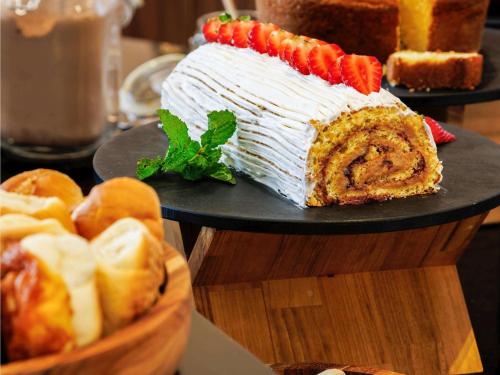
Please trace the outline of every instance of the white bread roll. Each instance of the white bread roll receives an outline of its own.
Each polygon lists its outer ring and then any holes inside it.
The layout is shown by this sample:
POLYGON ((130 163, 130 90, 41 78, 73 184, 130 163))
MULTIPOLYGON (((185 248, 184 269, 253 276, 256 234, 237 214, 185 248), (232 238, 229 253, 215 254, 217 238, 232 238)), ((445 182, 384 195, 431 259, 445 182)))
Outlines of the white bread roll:
POLYGON ((88 344, 98 339, 102 332, 102 314, 100 306, 95 276, 96 264, 87 241, 81 237, 71 234, 56 235, 50 234, 36 234, 24 238, 21 242, 21 248, 45 264, 49 270, 61 276, 65 283, 71 300, 72 316, 72 322, 77 344, 81 346, 88 344))
POLYGON ((71 215, 69 210, 65 203, 60 199, 56 197, 41 197, 26 195, 0 190, 0 215, 11 214, 23 214, 34 217, 38 219, 43 219, 52 218, 57 220, 69 231, 73 233, 75 232, 75 227, 71 219, 71 215))
POLYGON ((143 182, 129 177, 121 177, 112 179, 95 186, 81 204, 72 212, 72 217, 78 233, 81 236, 91 240, 101 233, 118 220, 129 217, 135 218, 144 224, 159 241, 163 241, 164 237, 164 232, 159 199, 154 189, 143 182))
POLYGON ((159 295, 159 288, 164 281, 165 273, 163 248, 161 243, 148 229, 144 224, 134 218, 125 218, 117 221, 91 241, 91 249, 97 261, 97 279, 104 319, 104 332, 108 334, 126 325, 149 309, 157 299, 159 295))
POLYGON ((21 173, 10 178, 1 184, 1 189, 9 192, 13 192, 25 195, 32 195, 42 197, 58 197, 65 203, 70 211, 83 201, 83 196, 81 188, 67 175, 55 170, 45 169, 37 169, 21 173))
POLYGON ((1 247, 3 248, 5 243, 11 241, 17 241, 29 235, 38 233, 61 234, 65 234, 69 233, 62 225, 60 222, 54 219, 45 219, 41 220, 22 214, 7 214, 0 217, 0 231, 1 247))

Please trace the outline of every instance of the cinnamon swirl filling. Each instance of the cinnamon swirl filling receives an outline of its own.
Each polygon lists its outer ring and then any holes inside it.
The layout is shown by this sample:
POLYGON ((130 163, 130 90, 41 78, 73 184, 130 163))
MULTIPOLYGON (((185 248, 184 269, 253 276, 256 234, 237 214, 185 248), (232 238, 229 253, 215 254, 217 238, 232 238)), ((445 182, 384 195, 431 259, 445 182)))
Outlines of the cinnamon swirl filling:
POLYGON ((381 201, 398 197, 431 193, 437 191, 437 184, 441 178, 441 165, 437 157, 436 150, 426 131, 421 117, 417 115, 402 115, 397 108, 374 108, 343 115, 332 123, 325 126, 313 123, 318 130, 318 136, 309 153, 308 168, 311 172, 309 179, 314 187, 308 198, 308 206, 322 206, 334 203, 343 204, 361 204, 370 201, 381 201))

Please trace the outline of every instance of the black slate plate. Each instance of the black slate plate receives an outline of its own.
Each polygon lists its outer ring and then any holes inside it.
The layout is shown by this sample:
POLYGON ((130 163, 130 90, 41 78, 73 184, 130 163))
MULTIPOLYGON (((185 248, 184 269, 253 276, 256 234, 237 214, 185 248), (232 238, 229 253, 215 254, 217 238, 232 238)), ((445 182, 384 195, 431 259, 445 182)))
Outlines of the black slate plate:
POLYGON ((382 86, 400 99, 409 106, 420 106, 424 105, 429 106, 435 105, 439 106, 460 105, 494 100, 500 98, 500 30, 490 29, 486 28, 484 32, 481 52, 484 56, 484 61, 482 81, 480 85, 474 90, 433 90, 429 92, 411 92, 406 88, 401 86, 395 87, 390 86, 384 77, 382 86))
MULTIPOLYGON (((364 233, 400 230, 441 224, 481 213, 500 205, 500 147, 486 138, 454 126, 444 125, 459 137, 456 142, 439 146, 439 156, 444 165, 444 178, 441 191, 435 195, 409 198, 357 206, 336 206, 300 209, 274 192, 244 176, 238 176, 236 186, 208 180, 199 182, 186 181, 175 175, 153 178, 146 181, 159 193, 164 218, 226 229, 253 231, 291 233, 364 233)), ((111 140, 99 149, 94 158, 94 168, 98 179, 104 180, 121 176, 135 176, 136 161, 142 157, 152 157, 165 154, 167 138, 155 123, 129 130, 111 140)))

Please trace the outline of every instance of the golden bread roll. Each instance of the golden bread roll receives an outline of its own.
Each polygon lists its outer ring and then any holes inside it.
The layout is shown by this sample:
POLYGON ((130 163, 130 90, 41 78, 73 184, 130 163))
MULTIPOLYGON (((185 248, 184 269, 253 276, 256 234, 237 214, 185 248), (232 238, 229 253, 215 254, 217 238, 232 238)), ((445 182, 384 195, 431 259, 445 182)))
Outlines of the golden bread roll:
POLYGON ((91 239, 97 236, 117 220, 127 217, 132 217, 137 219, 147 226, 151 233, 163 242, 164 233, 159 200, 155 191, 146 184, 135 179, 124 177, 110 180, 94 187, 85 199, 73 212, 72 216, 78 233, 87 239, 91 239))
POLYGON ((45 219, 41 220, 33 217, 21 214, 7 214, 0 217, 0 251, 4 249, 12 242, 17 242, 29 235, 39 233, 62 234, 70 233, 62 226, 60 222, 54 219, 45 219))
POLYGON ((2 255, 1 300, 2 304, 1 315, 2 344, 5 348, 10 361, 20 360, 46 354, 71 351, 76 344, 72 323, 72 312, 69 294, 61 277, 52 271, 35 257, 23 250, 20 245, 16 244, 8 248, 2 255))
POLYGON ((71 219, 71 215, 65 203, 60 199, 56 197, 48 197, 50 198, 26 195, 0 190, 0 215, 11 214, 24 214, 39 219, 45 219, 52 218, 57 220, 69 231, 75 233, 75 227, 71 219))
POLYGON ((60 276, 63 280, 70 297, 72 313, 72 323, 77 345, 82 346, 92 342, 99 338, 102 332, 102 314, 100 306, 96 280, 96 263, 87 241, 81 237, 71 234, 58 235, 48 234, 36 234, 24 238, 21 242, 21 248, 44 263, 50 271, 60 276))
POLYGON ((1 188, 6 191, 13 192, 25 195, 33 195, 43 197, 58 197, 64 202, 71 212, 83 199, 83 195, 79 186, 68 176, 55 170, 43 169, 34 169, 36 170, 27 171, 10 178, 1 184, 1 188))
POLYGON ((159 296, 159 289, 165 279, 164 251, 161 242, 138 220, 131 218, 125 218, 116 222, 94 239, 90 245, 97 262, 97 280, 104 320, 104 332, 108 334, 126 325, 149 309, 159 296))

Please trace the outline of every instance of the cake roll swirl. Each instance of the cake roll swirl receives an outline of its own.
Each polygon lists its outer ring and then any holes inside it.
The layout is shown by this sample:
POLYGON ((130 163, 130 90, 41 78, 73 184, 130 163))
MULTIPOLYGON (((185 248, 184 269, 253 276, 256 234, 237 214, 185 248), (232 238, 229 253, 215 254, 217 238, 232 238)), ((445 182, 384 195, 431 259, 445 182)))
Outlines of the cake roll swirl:
POLYGON ((224 162, 233 168, 270 187, 300 206, 323 206, 331 204, 356 204, 412 195, 436 192, 441 178, 441 167, 432 136, 422 117, 414 113, 397 98, 384 89, 365 95, 343 84, 333 85, 313 75, 302 75, 278 58, 262 55, 250 49, 242 49, 213 43, 202 46, 183 59, 162 85, 162 108, 168 109, 188 124, 190 136, 197 139, 207 129, 206 114, 210 111, 227 109, 234 112, 238 122, 237 131, 223 148, 224 162))

